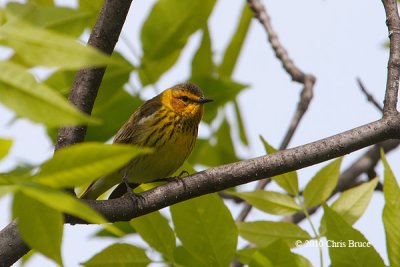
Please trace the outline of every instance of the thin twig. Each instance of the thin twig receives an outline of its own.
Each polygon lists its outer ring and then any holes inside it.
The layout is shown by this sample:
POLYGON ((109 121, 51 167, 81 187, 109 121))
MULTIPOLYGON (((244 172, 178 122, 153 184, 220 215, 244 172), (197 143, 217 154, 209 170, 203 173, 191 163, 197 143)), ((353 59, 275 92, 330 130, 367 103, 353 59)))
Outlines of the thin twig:
MULTIPOLYGON (((304 86, 300 94, 300 99, 293 117, 283 140, 279 148, 281 150, 286 149, 307 109, 313 97, 313 88, 316 80, 314 76, 310 74, 306 74, 297 67, 289 56, 287 50, 284 48, 272 26, 271 21, 263 4, 258 0, 248 0, 248 4, 254 13, 255 17, 260 21, 267 33, 269 42, 274 50, 276 56, 281 62, 286 72, 291 76, 292 80, 303 84, 304 86)), ((245 203, 236 221, 244 221, 253 207, 247 203, 245 203)), ((256 186, 256 190, 262 190, 272 180, 270 179, 260 180, 256 186)))
POLYGON ((377 109, 383 113, 383 107, 377 102, 372 94, 370 94, 359 77, 357 77, 357 82, 361 90, 365 95, 366 96, 368 101, 372 103, 377 109))

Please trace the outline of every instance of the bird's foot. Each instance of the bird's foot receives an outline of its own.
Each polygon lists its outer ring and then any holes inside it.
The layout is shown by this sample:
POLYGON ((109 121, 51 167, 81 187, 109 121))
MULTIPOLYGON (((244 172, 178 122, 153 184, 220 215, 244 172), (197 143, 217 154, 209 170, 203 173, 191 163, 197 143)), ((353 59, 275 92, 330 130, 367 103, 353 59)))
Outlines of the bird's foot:
POLYGON ((188 176, 189 174, 189 172, 185 170, 182 170, 179 175, 171 177, 161 178, 151 181, 154 182, 180 182, 184 176, 188 176))

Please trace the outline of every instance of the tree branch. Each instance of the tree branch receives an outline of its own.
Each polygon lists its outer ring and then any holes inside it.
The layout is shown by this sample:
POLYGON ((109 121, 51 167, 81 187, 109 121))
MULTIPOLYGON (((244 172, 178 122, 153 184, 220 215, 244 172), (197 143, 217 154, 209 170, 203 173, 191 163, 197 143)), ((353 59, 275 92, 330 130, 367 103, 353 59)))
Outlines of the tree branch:
MULTIPOLYGON (((306 167, 347 154, 362 148, 391 138, 400 136, 400 114, 392 117, 379 120, 340 134, 298 147, 277 152, 269 155, 220 166, 199 172, 177 181, 173 181, 142 193, 138 203, 132 201, 128 195, 117 199, 99 201, 85 200, 88 204, 112 222, 119 221, 127 221, 131 219, 195 197, 223 190, 235 186, 270 177, 306 167), (389 119, 392 123, 388 124, 389 119)), ((69 216, 67 221, 74 224, 87 222, 69 216)))
POLYGON ((398 91, 399 87, 400 67, 400 18, 398 13, 397 0, 382 0, 386 14, 386 21, 388 29, 390 41, 390 53, 388 65, 387 85, 386 90, 384 102, 384 116, 397 113, 398 91))
MULTIPOLYGON (((88 45, 92 46, 111 56, 117 42, 132 1, 112 0, 106 0, 102 8, 88 40, 88 45)), ((105 66, 100 68, 86 68, 82 69, 77 72, 69 98, 69 101, 73 104, 80 110, 90 115, 106 68, 105 66)), ((83 141, 86 134, 87 125, 79 125, 81 126, 64 127, 59 130, 56 146, 56 150, 68 146, 78 143, 83 141)))

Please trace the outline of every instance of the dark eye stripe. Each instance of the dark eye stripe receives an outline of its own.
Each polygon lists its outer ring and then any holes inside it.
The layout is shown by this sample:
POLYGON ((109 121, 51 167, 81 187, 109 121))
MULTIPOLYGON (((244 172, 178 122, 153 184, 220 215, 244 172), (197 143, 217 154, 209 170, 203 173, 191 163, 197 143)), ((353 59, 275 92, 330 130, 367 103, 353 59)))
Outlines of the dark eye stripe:
POLYGON ((179 97, 182 101, 187 102, 190 100, 188 96, 183 96, 179 97))

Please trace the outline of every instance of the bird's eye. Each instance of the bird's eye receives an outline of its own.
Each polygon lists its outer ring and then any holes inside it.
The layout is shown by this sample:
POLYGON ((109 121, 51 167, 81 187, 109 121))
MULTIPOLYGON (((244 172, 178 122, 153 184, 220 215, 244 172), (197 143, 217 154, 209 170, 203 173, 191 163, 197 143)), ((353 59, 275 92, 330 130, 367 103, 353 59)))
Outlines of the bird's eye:
POLYGON ((185 102, 188 102, 189 100, 190 99, 186 96, 181 96, 180 99, 185 102))

